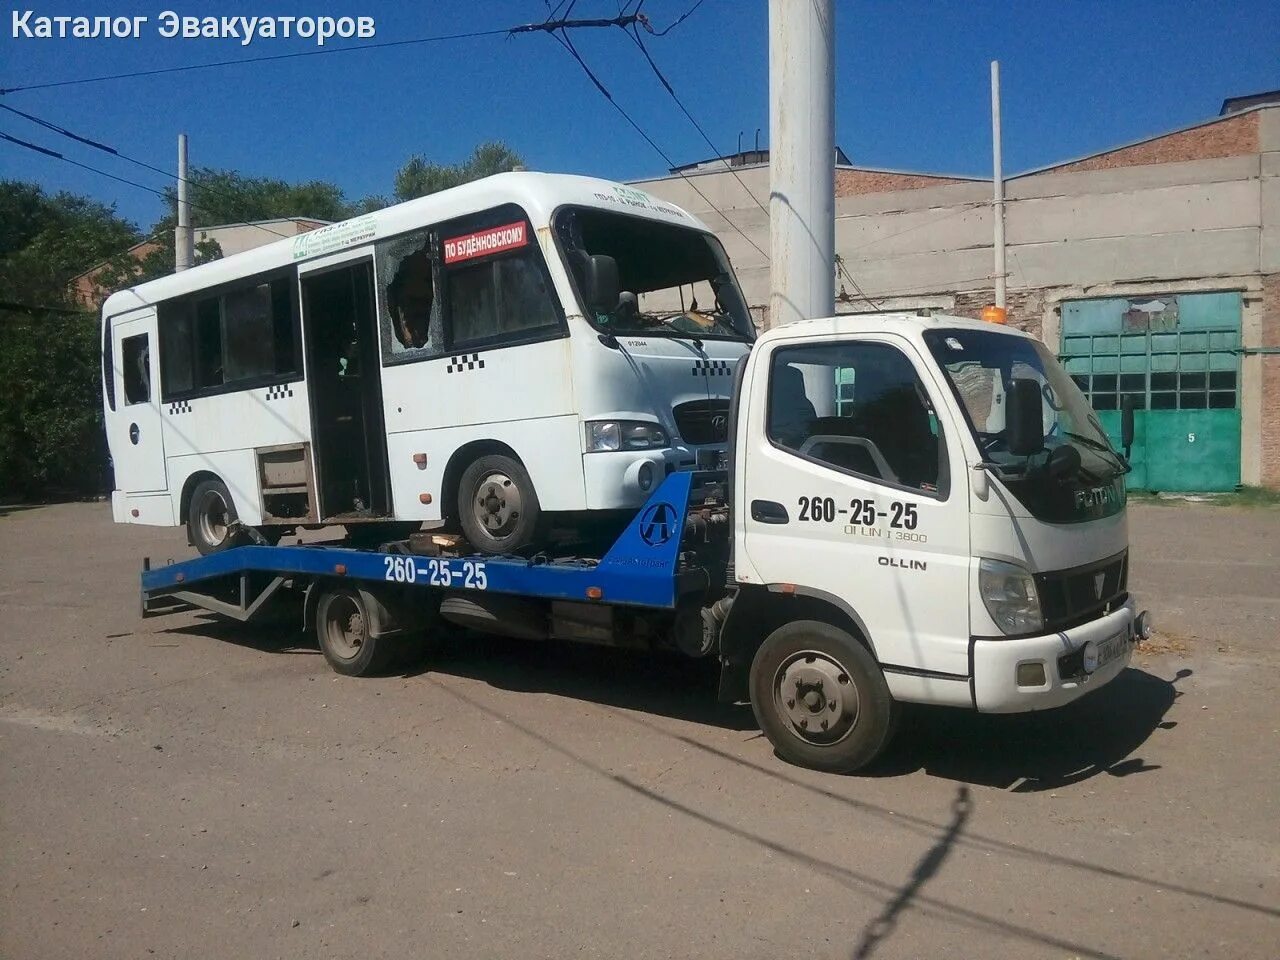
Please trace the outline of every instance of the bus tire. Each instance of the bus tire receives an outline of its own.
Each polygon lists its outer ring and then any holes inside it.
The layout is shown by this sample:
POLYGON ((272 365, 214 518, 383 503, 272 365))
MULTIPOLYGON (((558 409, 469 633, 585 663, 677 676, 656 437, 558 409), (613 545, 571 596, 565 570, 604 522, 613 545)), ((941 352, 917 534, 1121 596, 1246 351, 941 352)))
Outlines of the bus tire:
POLYGON ((821 621, 799 621, 787 623, 770 634, 754 655, 749 678, 752 707, 757 721, 781 758, 796 765, 829 772, 849 773, 868 765, 877 758, 890 741, 895 730, 899 706, 892 698, 880 667, 867 647, 845 631, 821 621))
POLYGON ((238 516, 231 494, 224 483, 217 479, 206 479, 198 484, 193 491, 188 505, 187 528, 189 541, 195 546, 201 555, 208 555, 238 545, 240 541, 235 526, 238 516))
POLYGON ((380 673, 386 670, 394 658, 400 645, 391 636, 375 637, 371 631, 372 618, 360 590, 337 586, 325 588, 316 603, 314 621, 319 646, 326 660, 336 672, 347 676, 362 677, 380 673))
POLYGON ((459 482, 457 505, 459 522, 468 541, 480 552, 493 555, 512 553, 530 545, 537 535, 541 514, 539 501, 528 473, 519 461, 501 454, 491 454, 480 457, 466 468, 459 482))

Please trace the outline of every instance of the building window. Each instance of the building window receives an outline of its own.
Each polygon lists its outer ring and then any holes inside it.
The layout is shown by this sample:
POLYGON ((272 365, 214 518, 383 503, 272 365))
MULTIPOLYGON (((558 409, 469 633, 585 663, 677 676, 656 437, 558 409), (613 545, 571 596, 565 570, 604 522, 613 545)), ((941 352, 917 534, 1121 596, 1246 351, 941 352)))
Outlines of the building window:
POLYGON ((1232 409, 1238 407, 1238 351, 1240 344, 1242 298, 1238 292, 1171 294, 1065 302, 1062 306, 1062 362, 1096 411, 1116 411, 1127 405, 1137 410, 1181 410, 1232 409))
POLYGON ((121 342, 122 370, 125 404, 130 405, 148 402, 151 397, 151 379, 148 334, 140 334, 124 338, 121 342))
POLYGON ((846 343, 781 348, 774 353, 771 366, 767 428, 769 439, 779 447, 837 469, 884 482, 933 493, 938 490, 942 449, 932 406, 912 364, 900 350, 882 343, 846 343))

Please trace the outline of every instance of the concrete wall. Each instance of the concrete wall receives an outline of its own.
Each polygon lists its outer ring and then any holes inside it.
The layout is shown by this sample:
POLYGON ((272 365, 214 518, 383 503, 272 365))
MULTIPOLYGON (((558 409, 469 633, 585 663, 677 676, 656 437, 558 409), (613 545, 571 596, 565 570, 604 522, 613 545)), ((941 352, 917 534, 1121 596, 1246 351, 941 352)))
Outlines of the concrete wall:
MULTIPOLYGON (((1264 352, 1280 347, 1280 106, 1270 106, 1007 180, 1006 230, 1010 320, 1058 346, 1060 305, 1065 299, 1237 289, 1244 294, 1242 380, 1242 482, 1280 487, 1280 355, 1264 352)), ((837 272, 838 312, 924 308, 941 309, 973 316, 994 297, 990 183, 918 176, 910 181, 861 179, 887 189, 849 189, 836 199, 836 250, 857 287, 837 272)), ((767 205, 767 166, 739 169, 745 187, 723 170, 692 175, 693 186, 677 177, 643 181, 643 189, 682 205, 706 221, 725 244, 757 319, 767 326, 768 276, 768 217, 756 202, 767 205)))

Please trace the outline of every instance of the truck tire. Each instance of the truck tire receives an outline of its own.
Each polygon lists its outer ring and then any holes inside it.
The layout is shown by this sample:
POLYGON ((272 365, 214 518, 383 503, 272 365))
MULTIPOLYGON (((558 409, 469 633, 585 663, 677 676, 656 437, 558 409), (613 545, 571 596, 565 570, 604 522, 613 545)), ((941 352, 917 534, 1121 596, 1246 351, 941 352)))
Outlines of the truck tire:
POLYGON ((847 773, 866 766, 879 756, 894 734, 899 707, 890 694, 884 676, 870 651, 849 633, 820 621, 793 621, 773 631, 756 652, 750 671, 751 702, 757 721, 781 758, 794 764, 828 772, 847 773))
POLYGON ((537 535, 541 513, 538 498, 528 473, 520 462, 505 455, 491 454, 480 457, 464 471, 459 483, 457 505, 459 523, 466 538, 478 552, 493 555, 513 553, 533 543, 537 535))
POLYGON ((235 530, 238 514, 229 490, 220 479, 207 479, 196 485, 188 504, 187 527, 189 541, 195 546, 201 555, 208 555, 238 545, 241 541, 235 530))
POLYGON ((359 677, 372 675, 384 672, 393 660, 399 646, 391 637, 376 637, 370 632, 371 618, 363 597, 358 590, 339 586, 324 589, 316 603, 314 619, 318 643, 325 658, 333 669, 340 674, 359 677))

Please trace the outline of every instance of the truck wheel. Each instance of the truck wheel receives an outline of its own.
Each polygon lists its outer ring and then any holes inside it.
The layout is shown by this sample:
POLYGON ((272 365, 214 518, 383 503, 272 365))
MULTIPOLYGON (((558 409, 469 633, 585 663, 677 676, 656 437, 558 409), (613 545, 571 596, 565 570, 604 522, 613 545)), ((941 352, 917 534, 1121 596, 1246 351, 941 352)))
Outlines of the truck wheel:
POLYGON ((208 555, 238 545, 239 539, 233 531, 238 515, 228 488, 221 480, 207 479, 198 484, 192 494, 188 508, 187 526, 188 538, 201 555, 208 555))
POLYGON ((795 621, 776 629, 756 652, 750 671, 750 688, 753 710, 762 730, 782 758, 797 765, 830 772, 848 773, 870 764, 889 743, 896 725, 898 707, 875 660, 867 648, 843 630, 819 621, 795 621))
POLYGON ((521 463, 510 457, 495 454, 481 457, 467 468, 460 479, 457 505, 459 521, 466 539, 479 551, 488 554, 511 553, 532 543, 535 539, 540 517, 540 505, 529 475, 521 463))
POLYGON ((315 622, 319 646, 330 666, 338 673, 349 676, 365 676, 378 673, 386 669, 394 657, 396 646, 392 639, 373 637, 369 631, 370 619, 366 605, 359 591, 343 587, 335 587, 325 590, 316 603, 315 622))

